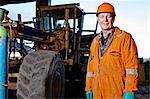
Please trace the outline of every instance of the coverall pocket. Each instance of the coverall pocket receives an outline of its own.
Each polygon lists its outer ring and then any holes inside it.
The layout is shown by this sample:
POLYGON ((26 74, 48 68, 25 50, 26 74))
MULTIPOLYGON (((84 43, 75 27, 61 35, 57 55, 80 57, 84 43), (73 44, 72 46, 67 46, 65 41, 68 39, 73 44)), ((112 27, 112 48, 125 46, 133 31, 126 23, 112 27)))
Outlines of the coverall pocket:
POLYGON ((121 57, 121 53, 118 51, 113 50, 109 52, 111 53, 110 54, 114 56, 118 56, 121 57))

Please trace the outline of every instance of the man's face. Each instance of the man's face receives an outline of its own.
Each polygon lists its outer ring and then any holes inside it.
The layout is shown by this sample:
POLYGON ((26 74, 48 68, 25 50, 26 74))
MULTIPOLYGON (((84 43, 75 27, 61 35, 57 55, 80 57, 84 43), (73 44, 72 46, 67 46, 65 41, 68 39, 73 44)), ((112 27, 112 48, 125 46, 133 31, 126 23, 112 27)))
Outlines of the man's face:
POLYGON ((110 13, 100 13, 98 16, 98 21, 103 31, 104 30, 109 30, 113 28, 114 19, 114 15, 110 13))

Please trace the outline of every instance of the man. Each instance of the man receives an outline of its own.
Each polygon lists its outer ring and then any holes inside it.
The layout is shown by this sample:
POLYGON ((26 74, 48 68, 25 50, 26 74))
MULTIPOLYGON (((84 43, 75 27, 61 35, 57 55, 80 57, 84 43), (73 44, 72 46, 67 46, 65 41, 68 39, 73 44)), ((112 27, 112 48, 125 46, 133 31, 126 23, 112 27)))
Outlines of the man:
POLYGON ((91 98, 98 99, 134 99, 134 93, 137 89, 137 81, 138 75, 137 68, 138 70, 137 48, 135 43, 131 35, 131 34, 128 33, 119 29, 118 27, 114 27, 113 25, 115 18, 116 15, 114 7, 110 4, 105 2, 98 7, 96 15, 99 23, 102 30, 100 34, 95 37, 91 45, 90 50, 90 56, 88 62, 87 72, 86 79, 86 87, 85 89, 86 93, 86 97, 89 99, 93 99, 91 98))

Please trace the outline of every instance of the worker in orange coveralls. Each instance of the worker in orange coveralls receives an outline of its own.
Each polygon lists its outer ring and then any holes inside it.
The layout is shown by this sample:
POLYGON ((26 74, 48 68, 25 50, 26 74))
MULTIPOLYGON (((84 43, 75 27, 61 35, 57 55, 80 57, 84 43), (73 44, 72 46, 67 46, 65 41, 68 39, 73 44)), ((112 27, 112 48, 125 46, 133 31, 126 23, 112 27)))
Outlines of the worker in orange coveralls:
POLYGON ((96 14, 98 21, 102 30, 93 40, 90 49, 90 54, 88 62, 86 78, 86 89, 85 87, 86 95, 87 99, 134 99, 134 92, 137 91, 138 70, 138 57, 137 48, 134 40, 130 34, 122 30, 117 27, 113 26, 114 21, 116 15, 114 7, 109 3, 105 2, 100 5, 97 9, 97 13, 96 14))

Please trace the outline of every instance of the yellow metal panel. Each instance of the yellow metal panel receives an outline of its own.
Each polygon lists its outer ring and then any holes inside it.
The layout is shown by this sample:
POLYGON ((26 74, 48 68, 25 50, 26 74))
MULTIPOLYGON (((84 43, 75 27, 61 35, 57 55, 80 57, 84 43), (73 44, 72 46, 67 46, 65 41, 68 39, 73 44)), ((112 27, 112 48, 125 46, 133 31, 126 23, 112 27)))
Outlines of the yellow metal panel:
POLYGON ((49 6, 51 7, 47 6, 39 6, 39 9, 42 10, 50 10, 61 9, 74 8, 79 7, 76 5, 66 5, 62 6, 49 6))
POLYGON ((8 89, 16 89, 16 85, 18 84, 14 83, 8 83, 8 89))
POLYGON ((9 72, 8 77, 17 77, 18 73, 10 73, 9 72))

